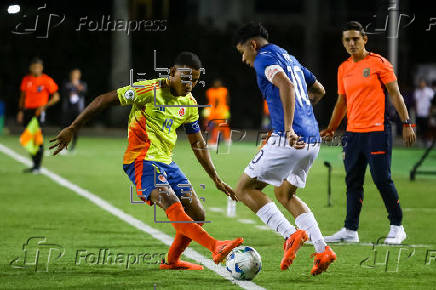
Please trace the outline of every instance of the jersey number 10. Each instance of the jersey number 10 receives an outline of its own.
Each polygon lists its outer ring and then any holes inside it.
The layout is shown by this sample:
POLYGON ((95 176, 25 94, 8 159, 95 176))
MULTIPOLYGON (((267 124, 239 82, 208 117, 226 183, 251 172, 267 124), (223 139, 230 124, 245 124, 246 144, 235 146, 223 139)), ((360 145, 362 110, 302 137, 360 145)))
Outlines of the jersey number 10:
MULTIPOLYGON (((287 66, 287 69, 291 77, 291 80, 294 85, 295 89, 295 96, 300 105, 303 106, 303 101, 307 104, 305 105, 310 105, 310 101, 303 87, 302 79, 305 80, 303 72, 299 66, 295 66, 292 68, 291 66, 287 66)), ((289 55, 290 54, 285 54, 283 55, 285 59, 292 63, 292 61, 289 55)))

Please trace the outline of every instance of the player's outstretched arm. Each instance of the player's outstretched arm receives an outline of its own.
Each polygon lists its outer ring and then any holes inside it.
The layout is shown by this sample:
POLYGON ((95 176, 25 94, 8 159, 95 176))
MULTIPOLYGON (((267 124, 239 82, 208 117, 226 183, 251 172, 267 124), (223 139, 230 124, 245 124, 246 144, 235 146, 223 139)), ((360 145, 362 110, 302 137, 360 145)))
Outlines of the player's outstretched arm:
POLYGON ((339 126, 345 116, 347 109, 346 100, 346 96, 342 94, 339 94, 338 97, 335 107, 333 111, 332 115, 328 128, 325 129, 320 132, 321 137, 331 137, 334 135, 335 131, 339 126))
POLYGON ((308 93, 310 101, 311 101, 312 105, 316 105, 324 96, 325 94, 325 90, 323 86, 319 81, 315 81, 308 89, 308 93))
MULTIPOLYGON (((409 116, 406 105, 405 106, 404 100, 399 90, 398 82, 396 80, 385 85, 387 89, 390 100, 393 105, 398 113, 400 118, 402 122, 409 120, 409 116)), ((416 136, 414 131, 411 125, 403 126, 403 141, 406 146, 410 146, 414 144, 416 140, 416 136)))
POLYGON ((50 143, 55 143, 48 148, 51 149, 56 148, 53 154, 54 155, 58 154, 62 150, 67 147, 73 136, 86 122, 92 118, 95 114, 111 105, 120 104, 116 90, 103 94, 94 99, 84 110, 72 123, 71 125, 63 129, 54 139, 50 140, 50 143))
POLYGON ((234 191, 230 186, 223 182, 216 172, 215 167, 210 157, 209 151, 207 150, 207 146, 201 133, 202 132, 198 132, 193 134, 187 134, 192 149, 197 159, 209 176, 214 182, 217 188, 222 191, 228 196, 230 196, 233 200, 237 201, 236 193, 234 191))

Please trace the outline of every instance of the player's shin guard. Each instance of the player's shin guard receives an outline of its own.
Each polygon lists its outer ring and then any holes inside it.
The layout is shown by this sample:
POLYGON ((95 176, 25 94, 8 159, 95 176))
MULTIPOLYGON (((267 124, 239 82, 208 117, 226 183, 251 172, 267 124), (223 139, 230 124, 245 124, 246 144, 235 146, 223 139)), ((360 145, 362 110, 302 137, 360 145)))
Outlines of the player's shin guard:
POLYGON ((167 262, 168 264, 172 264, 179 260, 179 259, 181 255, 185 250, 188 246, 192 240, 188 237, 187 237, 180 233, 176 232, 176 234, 174 240, 169 249, 167 256, 167 262))
POLYGON ((289 221, 284 217, 283 213, 279 210, 274 202, 269 202, 260 209, 256 214, 265 224, 273 230, 279 233, 286 239, 296 231, 295 227, 291 225, 289 221))
MULTIPOLYGON (((180 259, 181 255, 189 245, 192 240, 192 239, 189 238, 178 232, 177 231, 173 242, 169 249, 166 261, 170 264, 174 263, 180 259)), ((197 224, 201 226, 204 224, 202 223, 197 224)))
POLYGON ((312 212, 307 212, 309 213, 303 213, 296 217, 295 222, 297 226, 301 229, 305 230, 309 235, 309 237, 313 243, 316 253, 320 253, 324 252, 324 250, 327 244, 325 242, 321 232, 319 229, 318 224, 312 212))
POLYGON ((213 253, 215 248, 216 240, 207 233, 202 227, 195 223, 192 223, 193 220, 186 214, 181 203, 180 202, 176 202, 166 209, 166 213, 170 221, 188 221, 188 223, 171 223, 176 230, 176 232, 181 234, 197 242, 203 246, 207 248, 213 253))

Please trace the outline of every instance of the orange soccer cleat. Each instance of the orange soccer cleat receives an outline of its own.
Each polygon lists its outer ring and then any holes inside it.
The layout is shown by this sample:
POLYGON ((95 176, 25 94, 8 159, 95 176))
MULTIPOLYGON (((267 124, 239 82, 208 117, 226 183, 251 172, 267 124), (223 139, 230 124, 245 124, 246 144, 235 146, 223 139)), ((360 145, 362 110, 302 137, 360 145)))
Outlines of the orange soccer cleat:
POLYGON ((213 254, 213 260, 215 264, 219 264, 231 251, 234 248, 242 244, 243 242, 243 238, 236 238, 235 240, 229 241, 217 241, 216 243, 215 250, 213 254))
POLYGON ((171 264, 167 264, 164 259, 163 258, 159 268, 162 270, 202 270, 205 268, 201 265, 192 263, 181 260, 177 260, 176 262, 171 264))
POLYGON ((281 270, 285 270, 289 268, 296 256, 296 253, 299 249, 308 239, 308 237, 306 231, 302 230, 298 230, 290 236, 284 243, 284 253, 283 258, 280 265, 281 270))
POLYGON ((311 255, 311 257, 315 256, 314 260, 314 264, 312 269, 310 273, 314 276, 318 275, 325 271, 326 271, 330 264, 336 260, 336 255, 334 251, 328 246, 326 246, 324 252, 320 253, 315 253, 311 255))

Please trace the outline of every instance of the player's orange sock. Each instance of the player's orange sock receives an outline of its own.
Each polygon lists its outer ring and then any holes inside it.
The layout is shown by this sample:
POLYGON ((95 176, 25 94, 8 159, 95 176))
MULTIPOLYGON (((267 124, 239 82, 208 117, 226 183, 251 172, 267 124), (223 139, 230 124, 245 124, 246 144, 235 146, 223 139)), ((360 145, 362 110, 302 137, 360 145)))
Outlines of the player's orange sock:
POLYGON ((192 240, 192 239, 189 238, 178 232, 177 231, 174 240, 169 249, 167 256, 168 260, 167 262, 168 264, 172 264, 179 260, 179 259, 181 255, 188 246, 192 240))
MULTIPOLYGON (((181 255, 189 245, 192 240, 192 239, 189 238, 178 232, 177 231, 174 240, 169 249, 167 256, 167 263, 170 264, 174 263, 179 260, 179 259, 181 255)), ((202 223, 198 223, 198 225, 202 226, 204 224, 202 223)))
POLYGON ((191 223, 172 223, 173 227, 175 228, 177 233, 183 234, 184 236, 188 237, 197 242, 203 246, 207 248, 213 253, 215 249, 215 245, 217 240, 210 236, 202 227, 197 224, 191 222, 193 221, 185 212, 181 203, 180 202, 176 202, 166 209, 166 213, 170 221, 190 221, 191 223))

